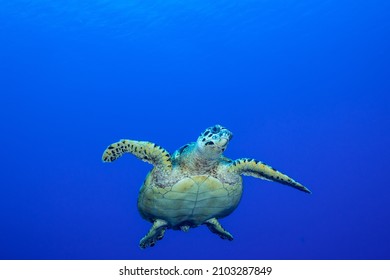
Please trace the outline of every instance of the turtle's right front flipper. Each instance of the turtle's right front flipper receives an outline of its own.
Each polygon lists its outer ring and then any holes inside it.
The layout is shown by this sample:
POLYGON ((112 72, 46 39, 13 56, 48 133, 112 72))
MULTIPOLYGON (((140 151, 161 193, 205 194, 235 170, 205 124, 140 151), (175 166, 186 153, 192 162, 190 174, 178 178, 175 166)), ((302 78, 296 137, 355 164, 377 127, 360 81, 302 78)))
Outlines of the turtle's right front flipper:
POLYGON ((165 149, 153 143, 145 141, 141 141, 127 140, 124 139, 110 145, 106 149, 103 154, 102 159, 105 162, 111 162, 122 156, 125 153, 129 153, 134 155, 138 158, 144 161, 154 165, 156 168, 160 168, 164 170, 170 171, 172 168, 171 156, 165 149))

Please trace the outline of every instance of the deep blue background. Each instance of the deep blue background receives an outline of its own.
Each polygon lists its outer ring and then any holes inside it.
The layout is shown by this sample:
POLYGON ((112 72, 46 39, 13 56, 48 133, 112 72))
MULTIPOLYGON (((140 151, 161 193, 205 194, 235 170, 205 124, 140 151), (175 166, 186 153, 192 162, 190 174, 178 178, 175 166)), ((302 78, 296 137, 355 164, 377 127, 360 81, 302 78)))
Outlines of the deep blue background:
POLYGON ((390 186, 389 182, 390 106, 390 2, 383 0, 360 1, 356 0, 301 1, 295 0, 139 1, 54 1, 0 0, 0 140, 1 147, 0 180, 0 259, 390 259, 390 186), (194 141, 205 128, 218 123, 228 127, 235 135, 226 153, 231 158, 252 157, 270 164, 308 186, 314 194, 309 195, 278 184, 247 177, 242 201, 237 211, 220 222, 236 237, 232 242, 222 240, 202 226, 187 233, 167 231, 165 238, 153 248, 145 250, 138 249, 138 241, 148 231, 150 224, 140 218, 136 207, 137 193, 150 166, 128 155, 113 164, 102 164, 101 155, 106 146, 122 138, 156 142, 171 152, 187 142, 194 141))

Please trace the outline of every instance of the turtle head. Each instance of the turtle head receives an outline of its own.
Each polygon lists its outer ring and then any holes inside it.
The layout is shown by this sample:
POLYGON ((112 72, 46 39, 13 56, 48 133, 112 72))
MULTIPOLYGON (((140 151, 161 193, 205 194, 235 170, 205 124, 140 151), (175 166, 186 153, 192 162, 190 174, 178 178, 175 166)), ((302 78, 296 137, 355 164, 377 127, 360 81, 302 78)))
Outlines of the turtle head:
POLYGON ((232 132, 220 125, 216 125, 206 129, 197 139, 197 149, 204 157, 209 158, 218 158, 226 149, 230 140, 231 140, 233 136, 232 132))

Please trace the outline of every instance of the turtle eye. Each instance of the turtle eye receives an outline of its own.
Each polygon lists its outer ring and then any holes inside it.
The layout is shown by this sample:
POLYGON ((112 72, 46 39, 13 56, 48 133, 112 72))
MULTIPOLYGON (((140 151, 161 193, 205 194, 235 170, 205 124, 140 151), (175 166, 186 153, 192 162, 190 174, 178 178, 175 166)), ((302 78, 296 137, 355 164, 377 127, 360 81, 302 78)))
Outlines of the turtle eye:
POLYGON ((214 126, 213 128, 212 126, 211 132, 214 133, 218 133, 220 131, 220 127, 218 126, 214 126))

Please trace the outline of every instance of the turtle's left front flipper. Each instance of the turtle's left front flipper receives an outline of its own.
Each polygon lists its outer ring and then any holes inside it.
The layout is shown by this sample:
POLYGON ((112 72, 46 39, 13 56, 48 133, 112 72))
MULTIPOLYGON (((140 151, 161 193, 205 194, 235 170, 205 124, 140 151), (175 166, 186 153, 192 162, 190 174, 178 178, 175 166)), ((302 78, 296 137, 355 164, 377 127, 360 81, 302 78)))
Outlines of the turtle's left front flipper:
POLYGON ((122 156, 124 153, 128 153, 132 154, 138 158, 153 165, 157 168, 169 171, 172 169, 172 165, 171 158, 170 154, 163 148, 153 143, 145 141, 140 141, 128 140, 124 139, 110 145, 106 149, 103 154, 102 159, 105 162, 111 162, 122 156))
POLYGON ((230 163, 228 167, 228 171, 242 175, 251 176, 276 182, 286 185, 290 186, 299 190, 307 193, 311 193, 311 191, 305 187, 288 176, 278 171, 270 166, 263 163, 259 161, 252 159, 238 159, 230 163))

